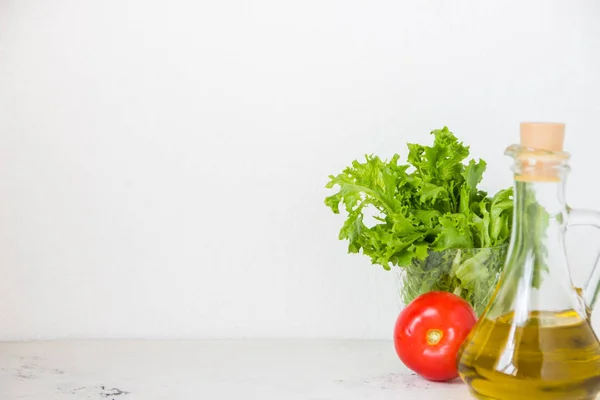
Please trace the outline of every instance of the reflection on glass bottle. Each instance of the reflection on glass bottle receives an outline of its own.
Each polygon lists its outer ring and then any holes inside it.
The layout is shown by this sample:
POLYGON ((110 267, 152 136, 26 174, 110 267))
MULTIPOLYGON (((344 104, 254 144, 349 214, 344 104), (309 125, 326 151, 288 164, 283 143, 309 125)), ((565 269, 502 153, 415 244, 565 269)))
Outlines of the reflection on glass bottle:
POLYGON ((515 159, 515 204, 512 236, 503 274, 486 310, 464 344, 459 354, 459 372, 474 396, 480 399, 508 400, 531 399, 592 400, 600 393, 600 344, 590 325, 588 308, 593 306, 600 276, 597 267, 583 296, 572 285, 564 244, 564 235, 567 228, 573 224, 600 226, 600 218, 596 212, 582 212, 569 209, 565 203, 564 188, 568 167, 568 154, 562 151, 564 124, 521 124, 521 144, 509 147, 506 153, 515 159))

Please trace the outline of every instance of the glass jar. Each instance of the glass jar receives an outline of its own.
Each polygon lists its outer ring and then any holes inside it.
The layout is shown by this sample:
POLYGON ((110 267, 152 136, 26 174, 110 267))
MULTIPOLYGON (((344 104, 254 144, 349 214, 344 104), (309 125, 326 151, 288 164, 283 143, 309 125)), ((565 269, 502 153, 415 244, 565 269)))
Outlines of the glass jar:
POLYGON ((440 251, 430 251, 428 256, 423 260, 415 260, 408 266, 397 268, 397 284, 400 306, 408 304, 417 297, 422 294, 433 291, 445 291, 454 293, 469 302, 478 316, 482 314, 486 307, 499 279, 506 258, 508 243, 497 247, 483 248, 451 249, 440 251))

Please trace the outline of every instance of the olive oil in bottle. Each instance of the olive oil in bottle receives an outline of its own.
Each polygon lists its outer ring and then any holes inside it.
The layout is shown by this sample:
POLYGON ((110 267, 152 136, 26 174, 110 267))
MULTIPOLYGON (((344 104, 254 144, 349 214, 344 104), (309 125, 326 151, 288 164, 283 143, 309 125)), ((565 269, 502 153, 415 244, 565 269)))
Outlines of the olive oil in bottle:
POLYGON ((560 313, 532 313, 523 327, 514 327, 512 315, 503 316, 495 320, 483 319, 477 327, 479 334, 467 340, 462 349, 460 358, 459 371, 463 380, 468 384, 473 395, 480 399, 509 399, 513 400, 554 399, 584 400, 595 399, 600 389, 600 345, 588 321, 582 320, 576 312, 569 311, 560 313))

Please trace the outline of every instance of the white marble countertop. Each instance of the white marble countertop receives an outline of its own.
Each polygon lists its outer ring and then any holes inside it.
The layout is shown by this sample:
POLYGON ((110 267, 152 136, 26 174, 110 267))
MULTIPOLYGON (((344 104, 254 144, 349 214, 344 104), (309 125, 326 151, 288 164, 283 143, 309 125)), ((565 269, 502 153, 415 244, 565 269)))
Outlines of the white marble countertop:
POLYGON ((234 340, 176 341, 71 341, 0 343, 0 400, 77 400, 81 399, 124 400, 218 400, 222 399, 299 400, 409 399, 432 400, 470 400, 466 386, 458 379, 449 383, 434 383, 423 380, 406 369, 397 358, 391 342, 363 341, 281 340, 246 341, 234 340))

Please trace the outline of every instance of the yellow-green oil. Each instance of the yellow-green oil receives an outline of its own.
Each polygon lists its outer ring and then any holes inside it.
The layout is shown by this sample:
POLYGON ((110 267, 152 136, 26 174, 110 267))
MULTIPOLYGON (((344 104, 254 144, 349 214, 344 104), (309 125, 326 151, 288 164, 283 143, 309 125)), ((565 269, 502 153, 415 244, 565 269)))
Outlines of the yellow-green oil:
POLYGON ((514 315, 510 314, 494 320, 484 319, 480 321, 477 328, 466 340, 459 354, 459 373, 477 399, 496 400, 594 400, 600 391, 600 344, 589 323, 573 310, 559 313, 541 312, 532 312, 525 323, 520 325, 513 323, 514 315))

